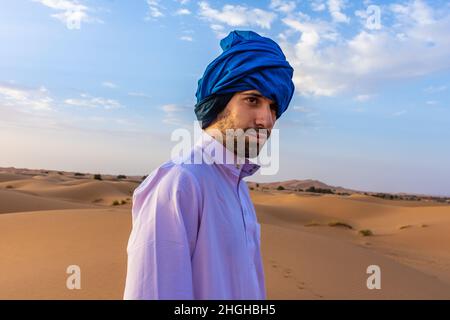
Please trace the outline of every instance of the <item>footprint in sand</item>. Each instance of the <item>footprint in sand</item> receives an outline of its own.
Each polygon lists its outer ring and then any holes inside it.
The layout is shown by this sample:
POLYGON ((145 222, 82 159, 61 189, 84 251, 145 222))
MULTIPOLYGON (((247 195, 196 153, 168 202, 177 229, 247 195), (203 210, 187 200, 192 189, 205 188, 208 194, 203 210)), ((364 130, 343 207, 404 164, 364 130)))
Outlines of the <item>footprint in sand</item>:
POLYGON ((284 278, 289 278, 294 280, 295 281, 296 289, 300 291, 302 290, 306 290, 308 291, 316 297, 319 298, 324 298, 324 296, 316 293, 310 288, 308 288, 307 284, 303 281, 298 280, 291 269, 289 268, 285 268, 277 263, 277 261, 273 260, 269 260, 271 267, 279 272, 281 272, 284 278))
POLYGON ((275 260, 269 260, 269 261, 271 264, 272 268, 276 268, 274 269, 278 268, 278 265, 275 260))
POLYGON ((300 290, 304 290, 305 288, 305 283, 300 281, 297 281, 297 288, 300 290))
POLYGON ((283 276, 286 278, 290 278, 292 275, 292 270, 287 268, 283 270, 285 271, 284 272, 283 276))
POLYGON ((324 296, 320 294, 318 294, 312 289, 307 287, 305 282, 299 281, 297 281, 296 284, 297 289, 300 290, 306 290, 310 292, 313 295, 318 298, 324 298, 324 296))

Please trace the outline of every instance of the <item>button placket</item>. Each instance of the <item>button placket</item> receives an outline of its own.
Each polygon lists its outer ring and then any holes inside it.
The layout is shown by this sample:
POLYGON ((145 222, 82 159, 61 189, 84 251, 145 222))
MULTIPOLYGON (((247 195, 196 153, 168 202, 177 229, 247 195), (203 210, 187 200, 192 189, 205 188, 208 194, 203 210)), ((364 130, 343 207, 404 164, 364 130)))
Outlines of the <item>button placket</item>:
POLYGON ((241 193, 240 183, 242 183, 243 179, 239 179, 237 189, 239 197, 239 202, 240 204, 242 217, 244 225, 244 229, 246 242, 247 249, 248 248, 250 247, 250 243, 252 240, 251 238, 253 234, 252 225, 252 221, 250 221, 250 214, 249 209, 247 205, 247 203, 242 203, 242 201, 241 201, 243 195, 241 193))

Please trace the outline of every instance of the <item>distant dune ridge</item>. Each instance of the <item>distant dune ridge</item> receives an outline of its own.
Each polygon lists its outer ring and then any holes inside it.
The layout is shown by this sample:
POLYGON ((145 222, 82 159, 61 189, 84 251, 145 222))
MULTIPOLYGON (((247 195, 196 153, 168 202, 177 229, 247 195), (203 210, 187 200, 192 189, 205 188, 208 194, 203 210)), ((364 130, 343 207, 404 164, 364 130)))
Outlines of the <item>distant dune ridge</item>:
MULTIPOLYGON (((280 182, 262 183, 257 183, 262 187, 270 189, 275 189, 279 187, 279 186, 283 186, 286 190, 296 190, 300 189, 305 190, 312 187, 322 189, 330 189, 336 192, 340 192, 345 193, 343 192, 353 193, 358 191, 345 188, 338 186, 340 187, 331 186, 322 182, 317 180, 308 179, 306 180, 289 180, 280 182)), ((248 186, 256 186, 257 182, 251 182, 248 186)))
MULTIPOLYGON (((274 299, 450 299, 450 199, 429 196, 362 192, 340 187, 334 187, 315 180, 291 180, 271 183, 248 182, 259 221, 262 227, 262 250, 268 297, 274 299), (379 266, 381 271, 381 289, 367 289, 367 268, 372 265, 379 266)), ((126 275, 126 246, 131 227, 132 192, 142 180, 141 176, 125 176, 11 168, 0 168, 0 299, 121 299, 126 275), (81 269, 81 290, 69 290, 66 286, 68 265, 78 265, 81 269)))

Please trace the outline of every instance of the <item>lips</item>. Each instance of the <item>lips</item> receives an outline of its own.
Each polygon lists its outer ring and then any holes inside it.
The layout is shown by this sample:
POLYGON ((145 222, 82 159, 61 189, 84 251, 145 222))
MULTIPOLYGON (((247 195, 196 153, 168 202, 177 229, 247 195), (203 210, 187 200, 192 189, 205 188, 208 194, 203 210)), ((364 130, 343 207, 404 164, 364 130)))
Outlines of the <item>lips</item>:
POLYGON ((249 139, 249 141, 255 141, 259 143, 260 144, 264 144, 266 141, 268 137, 266 133, 263 131, 248 130, 245 134, 249 139))

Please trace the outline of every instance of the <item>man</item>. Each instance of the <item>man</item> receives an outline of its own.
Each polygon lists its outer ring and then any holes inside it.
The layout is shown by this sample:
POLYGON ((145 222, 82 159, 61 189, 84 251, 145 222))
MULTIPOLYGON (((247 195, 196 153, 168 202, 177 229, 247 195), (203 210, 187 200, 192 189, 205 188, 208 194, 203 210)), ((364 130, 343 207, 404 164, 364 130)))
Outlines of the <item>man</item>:
POLYGON ((260 247, 260 229, 244 178, 256 172, 260 166, 247 159, 251 154, 256 155, 270 134, 275 122, 287 108, 294 92, 292 80, 293 71, 280 48, 274 41, 250 31, 234 31, 220 41, 223 53, 209 64, 198 84, 195 112, 203 130, 202 137, 182 161, 168 161, 152 172, 133 194, 132 230, 128 244, 128 266, 124 299, 265 299, 266 295, 260 247), (240 137, 245 139, 244 148, 235 148, 240 137), (231 143, 227 143, 229 135, 226 131, 233 131, 231 143), (199 157, 204 160, 200 163, 190 161, 199 157), (254 134, 246 135, 247 129, 251 129, 254 134), (252 148, 253 142, 257 141, 257 147, 252 148))

